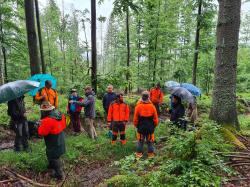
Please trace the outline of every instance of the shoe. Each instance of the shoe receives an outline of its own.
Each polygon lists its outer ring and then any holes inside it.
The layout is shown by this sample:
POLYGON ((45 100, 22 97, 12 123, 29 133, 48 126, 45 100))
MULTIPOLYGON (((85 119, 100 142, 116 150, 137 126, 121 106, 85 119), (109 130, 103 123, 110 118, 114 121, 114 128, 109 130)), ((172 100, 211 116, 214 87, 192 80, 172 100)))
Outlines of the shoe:
POLYGON ((148 153, 148 158, 150 159, 155 157, 155 153, 151 152, 153 153, 148 153))
POLYGON ((117 142, 112 140, 111 143, 111 145, 115 145, 116 143, 117 142))
POLYGON ((126 140, 120 140, 121 144, 124 145, 126 144, 126 140))
POLYGON ((143 153, 138 153, 137 151, 136 156, 136 158, 142 158, 143 157, 143 153))

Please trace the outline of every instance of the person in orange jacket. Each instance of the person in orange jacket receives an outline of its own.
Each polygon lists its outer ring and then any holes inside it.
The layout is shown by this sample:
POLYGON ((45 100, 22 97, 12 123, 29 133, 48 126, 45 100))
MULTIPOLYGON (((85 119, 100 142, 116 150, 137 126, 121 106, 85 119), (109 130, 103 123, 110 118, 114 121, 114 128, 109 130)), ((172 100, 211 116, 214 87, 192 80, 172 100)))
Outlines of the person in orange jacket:
POLYGON ((129 107, 123 100, 123 93, 122 95, 121 93, 116 95, 116 99, 114 102, 113 101, 109 107, 107 119, 109 125, 111 122, 112 130, 112 142, 110 142, 114 145, 117 139, 118 133, 120 133, 120 140, 122 145, 126 144, 126 140, 125 133, 126 123, 128 122, 129 118, 130 111, 129 107))
POLYGON ((41 105, 40 109, 42 114, 40 124, 38 128, 38 135, 43 136, 45 141, 47 158, 49 163, 48 168, 54 170, 52 177, 54 177, 60 180, 62 180, 64 176, 63 170, 62 169, 62 165, 60 161, 60 157, 65 153, 65 139, 64 130, 66 127, 66 123, 65 116, 55 109, 55 107, 50 104, 50 103, 46 101, 41 104, 41 105))
POLYGON ((35 100, 39 103, 43 103, 41 102, 47 101, 57 109, 58 107, 58 95, 57 91, 52 88, 52 82, 48 80, 46 81, 45 82, 45 87, 39 90, 36 95, 35 98, 35 100))
POLYGON ((137 129, 137 148, 136 157, 141 158, 143 155, 143 146, 145 139, 148 146, 148 158, 150 158, 154 157, 154 149, 153 144, 155 140, 154 133, 155 128, 158 124, 158 117, 156 109, 149 99, 149 92, 145 90, 142 94, 142 97, 135 108, 134 119, 134 125, 137 129))
POLYGON ((162 104, 164 95, 161 89, 160 83, 157 83, 155 87, 150 90, 150 100, 154 105, 157 111, 158 115, 160 114, 160 105, 162 104))

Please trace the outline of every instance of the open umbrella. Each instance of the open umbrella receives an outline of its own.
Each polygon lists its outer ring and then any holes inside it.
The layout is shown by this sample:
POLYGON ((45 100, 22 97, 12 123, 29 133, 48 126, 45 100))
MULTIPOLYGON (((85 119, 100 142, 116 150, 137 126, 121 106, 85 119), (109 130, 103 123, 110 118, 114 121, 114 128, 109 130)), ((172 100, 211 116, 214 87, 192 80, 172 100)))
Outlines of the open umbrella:
POLYGON ((40 83, 35 81, 25 80, 17 80, 19 81, 10 82, 1 86, 0 87, 0 103, 3 103, 17 98, 22 96, 26 93, 36 88, 38 88, 40 83))
POLYGON ((168 81, 164 83, 165 87, 169 88, 174 87, 180 87, 180 84, 178 82, 172 81, 168 81))
POLYGON ((181 83, 180 87, 181 87, 185 88, 195 96, 200 96, 201 95, 201 91, 200 88, 197 87, 192 84, 186 83, 181 83))
POLYGON ((172 87, 171 89, 170 87, 170 92, 171 94, 179 97, 183 100, 188 102, 189 103, 194 104, 195 102, 194 96, 186 89, 181 87, 172 87))
POLYGON ((31 80, 35 81, 40 82, 40 86, 37 88, 29 92, 29 93, 31 96, 35 96, 38 91, 45 86, 45 81, 48 80, 52 82, 52 88, 55 89, 56 89, 56 85, 57 81, 56 78, 49 74, 37 74, 33 76, 28 79, 31 80))

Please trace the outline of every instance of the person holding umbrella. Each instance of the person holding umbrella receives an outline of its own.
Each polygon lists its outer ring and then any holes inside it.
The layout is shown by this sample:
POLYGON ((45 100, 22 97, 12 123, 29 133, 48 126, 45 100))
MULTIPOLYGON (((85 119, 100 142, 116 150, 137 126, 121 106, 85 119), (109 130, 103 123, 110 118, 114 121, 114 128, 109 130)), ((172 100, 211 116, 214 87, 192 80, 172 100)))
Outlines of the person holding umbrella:
POLYGON ((49 103, 57 109, 58 107, 58 94, 56 90, 52 88, 52 82, 50 80, 46 80, 45 83, 45 87, 39 90, 36 94, 35 99, 36 103, 40 104, 45 101, 51 102, 49 103))
POLYGON ((175 95, 172 95, 171 99, 172 101, 172 107, 171 109, 167 109, 167 110, 170 114, 170 121, 174 123, 174 124, 178 124, 180 121, 180 119, 184 117, 185 113, 185 109, 181 101, 181 98, 175 95))
POLYGON ((11 118, 11 123, 10 121, 13 130, 14 130, 16 135, 15 138, 14 145, 14 149, 16 152, 20 152, 22 150, 22 146, 24 151, 30 151, 28 142, 29 134, 28 122, 26 116, 26 112, 24 100, 24 96, 22 96, 7 102, 9 103, 8 104, 8 114, 11 118))

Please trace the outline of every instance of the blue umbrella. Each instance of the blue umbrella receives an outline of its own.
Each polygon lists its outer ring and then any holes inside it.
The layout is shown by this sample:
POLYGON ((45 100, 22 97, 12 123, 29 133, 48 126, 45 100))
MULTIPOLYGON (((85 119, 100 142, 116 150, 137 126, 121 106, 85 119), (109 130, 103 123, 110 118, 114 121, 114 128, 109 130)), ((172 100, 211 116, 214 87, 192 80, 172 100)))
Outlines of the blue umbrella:
POLYGON ((165 81, 165 85, 164 83, 165 87, 169 88, 174 87, 180 87, 180 84, 178 82, 172 81, 167 81, 166 83, 165 81))
POLYGON ((22 96, 26 93, 34 89, 38 88, 40 83, 35 81, 25 80, 17 80, 19 81, 10 82, 1 86, 0 87, 0 103, 3 103, 17 98, 22 96))
POLYGON ((192 84, 186 83, 181 83, 180 87, 181 87, 185 88, 195 96, 200 96, 201 95, 201 91, 200 88, 197 87, 192 84))
POLYGON ((55 89, 56 89, 56 86, 57 82, 56 78, 49 74, 37 74, 33 76, 28 79, 31 80, 40 82, 40 84, 39 88, 37 88, 29 92, 29 93, 31 96, 35 96, 38 91, 45 86, 45 81, 48 80, 52 82, 52 88, 55 89))

